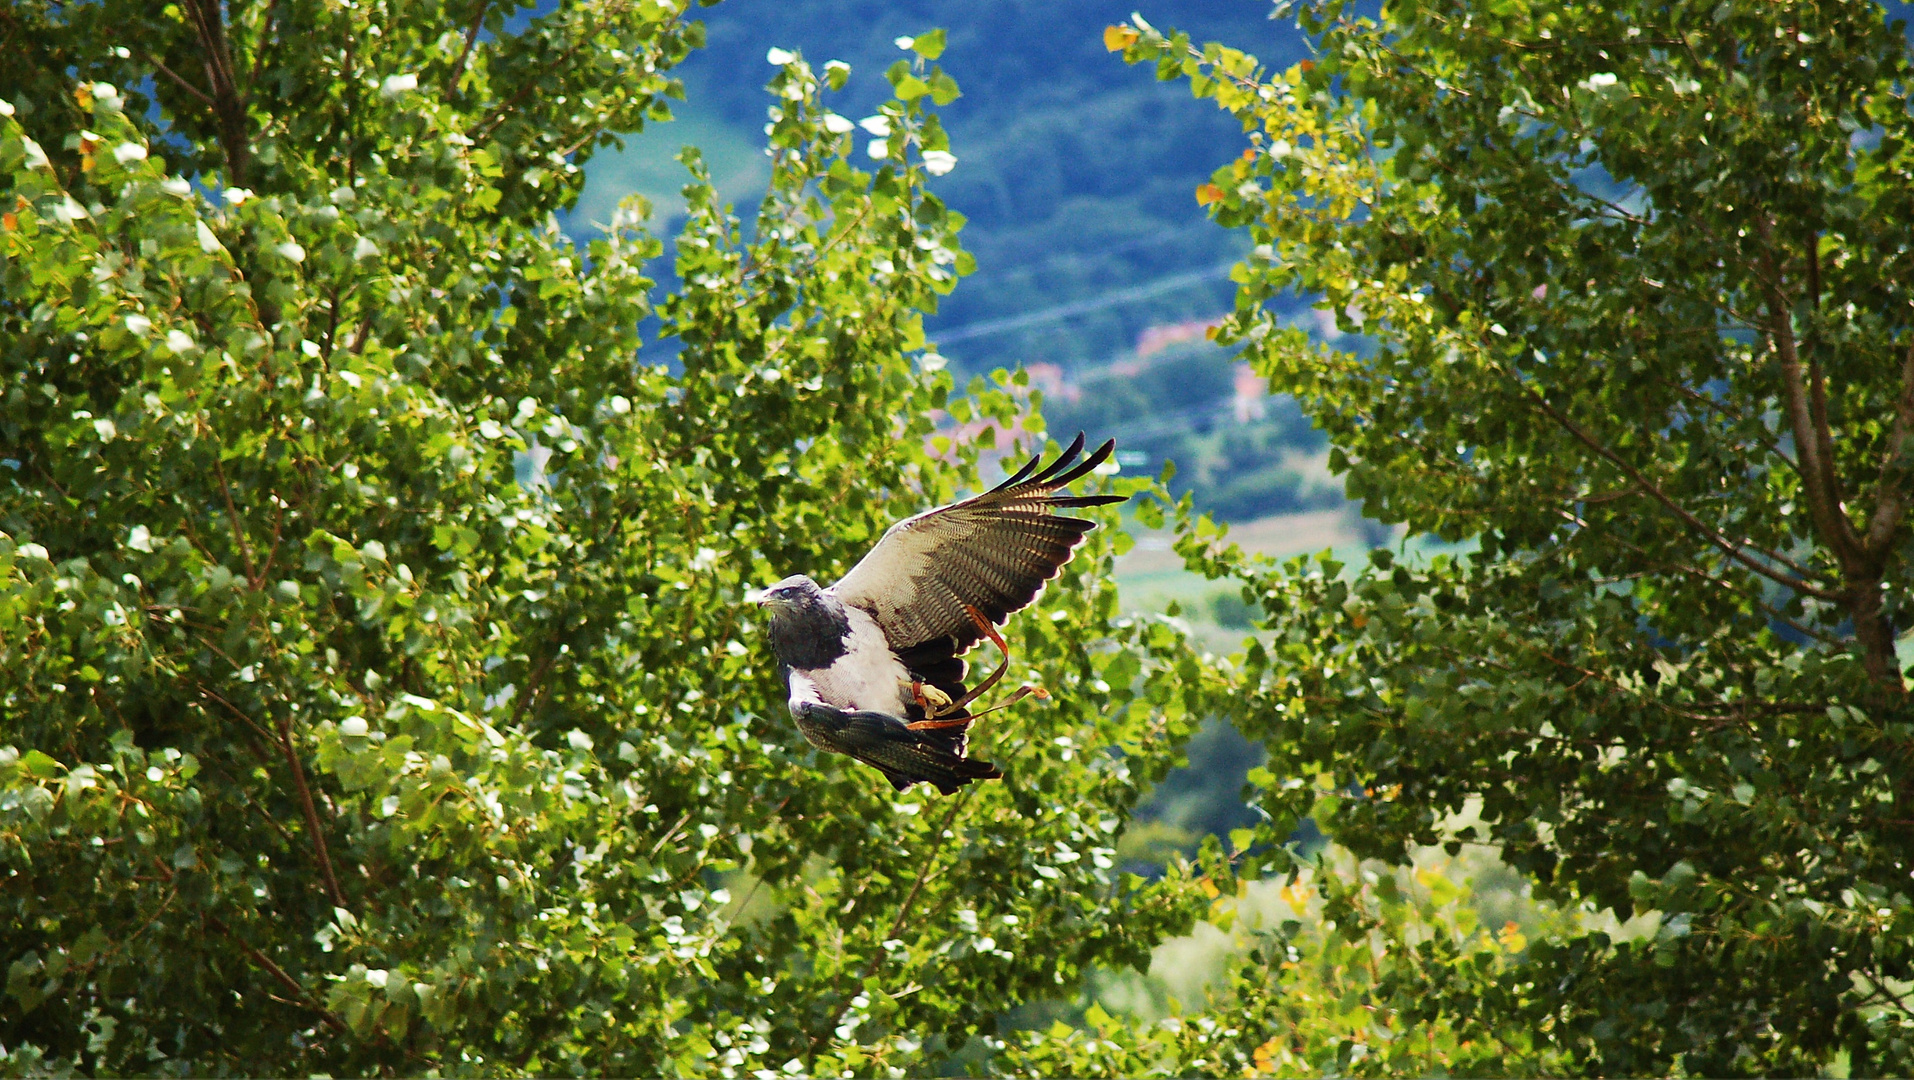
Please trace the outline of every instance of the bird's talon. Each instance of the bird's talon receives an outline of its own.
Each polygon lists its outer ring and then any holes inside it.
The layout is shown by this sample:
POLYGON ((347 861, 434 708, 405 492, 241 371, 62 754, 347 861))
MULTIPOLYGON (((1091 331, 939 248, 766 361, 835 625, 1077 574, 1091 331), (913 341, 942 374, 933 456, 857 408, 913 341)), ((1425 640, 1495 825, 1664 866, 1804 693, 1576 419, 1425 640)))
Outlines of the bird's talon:
POLYGON ((942 707, 951 704, 950 696, 934 685, 914 680, 909 684, 914 702, 929 711, 932 706, 942 707))

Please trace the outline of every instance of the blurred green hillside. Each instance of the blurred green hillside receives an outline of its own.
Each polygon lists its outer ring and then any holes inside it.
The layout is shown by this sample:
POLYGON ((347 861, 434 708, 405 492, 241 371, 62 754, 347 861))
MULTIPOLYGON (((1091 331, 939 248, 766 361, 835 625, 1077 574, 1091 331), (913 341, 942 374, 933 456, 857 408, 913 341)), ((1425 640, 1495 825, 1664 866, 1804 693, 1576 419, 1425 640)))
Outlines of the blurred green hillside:
POLYGON ((598 229, 609 223, 619 200, 634 192, 647 198, 658 218, 671 219, 684 215, 686 205, 680 191, 688 174, 675 156, 680 146, 697 146, 722 196, 740 205, 760 197, 769 176, 769 164, 762 152, 762 141, 735 125, 726 123, 700 101, 674 104, 673 120, 634 139, 622 150, 601 152, 590 162, 588 186, 569 216, 576 231, 598 229))
MULTIPOLYGON (((761 148, 769 48, 800 50, 815 64, 838 58, 853 65, 853 77, 835 107, 851 118, 867 115, 887 90, 880 73, 900 57, 895 38, 946 27, 949 45, 941 61, 965 93, 941 111, 959 165, 936 184, 941 196, 970 219, 962 237, 978 265, 928 326, 960 377, 1022 365, 1039 372, 1050 428, 1118 437, 1127 469, 1153 471, 1173 460, 1180 470, 1174 489, 1194 491, 1201 507, 1233 522, 1341 507, 1341 486, 1322 468, 1322 440, 1286 401, 1242 406, 1230 356, 1201 340, 1199 324, 1229 309, 1233 287, 1223 272, 1241 254, 1239 237, 1209 225, 1192 192, 1241 146, 1236 123, 1178 87, 1138 79, 1103 48, 1102 29, 1129 16, 1134 4, 1081 0, 1047 3, 844 0, 730 0, 704 12, 709 43, 680 69, 690 103, 677 106, 675 119, 594 158, 572 227, 607 221, 618 198, 633 190, 648 197, 662 218, 682 212, 680 147, 698 145, 722 192, 743 207, 754 199, 768 176, 761 148), (1153 330, 1197 325, 1196 338, 1138 352, 1153 330)), ((1266 0, 1177 0, 1148 7, 1143 17, 1208 38, 1253 44, 1266 64, 1287 65, 1305 55, 1294 25, 1271 21, 1266 0)))

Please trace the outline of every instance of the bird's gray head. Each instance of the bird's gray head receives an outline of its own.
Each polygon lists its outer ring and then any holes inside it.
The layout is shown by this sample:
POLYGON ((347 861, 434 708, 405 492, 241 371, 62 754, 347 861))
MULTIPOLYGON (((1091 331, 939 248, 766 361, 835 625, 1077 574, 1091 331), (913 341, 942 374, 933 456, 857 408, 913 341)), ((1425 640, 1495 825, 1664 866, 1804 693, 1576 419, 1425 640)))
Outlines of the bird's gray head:
POLYGON ((806 576, 796 575, 779 581, 758 595, 758 605, 770 614, 767 627, 773 648, 784 665, 804 670, 824 668, 845 652, 850 625, 843 605, 806 576))
POLYGON ((804 575, 794 575, 779 581, 761 592, 757 598, 758 606, 769 609, 773 615, 800 609, 811 605, 821 598, 822 591, 815 581, 804 575))

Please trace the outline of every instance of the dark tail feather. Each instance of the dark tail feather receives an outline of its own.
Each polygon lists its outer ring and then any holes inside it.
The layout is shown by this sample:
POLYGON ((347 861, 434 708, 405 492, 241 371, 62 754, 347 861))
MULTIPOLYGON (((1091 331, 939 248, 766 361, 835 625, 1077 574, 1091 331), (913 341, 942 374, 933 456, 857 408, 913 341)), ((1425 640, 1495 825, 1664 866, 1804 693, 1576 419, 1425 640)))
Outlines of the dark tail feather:
POLYGON ((952 795, 968 783, 979 780, 1001 779, 1003 772, 991 762, 964 757, 959 754, 944 752, 940 743, 949 738, 932 731, 918 732, 922 739, 921 747, 925 752, 913 754, 908 763, 900 762, 879 766, 895 783, 898 776, 933 784, 943 795, 952 795))
POLYGON ((899 791, 916 782, 930 782, 947 795, 975 780, 1002 778, 1002 772, 993 764, 964 757, 962 729, 912 731, 903 719, 874 711, 846 712, 820 702, 800 702, 792 707, 801 731, 815 746, 851 756, 879 770, 899 791))
MULTIPOLYGON (((921 730, 917 733, 924 743, 946 753, 955 758, 964 758, 968 748, 968 724, 963 727, 955 727, 939 729, 934 728, 921 730)), ((960 719, 958 712, 939 718, 946 720, 960 719)), ((963 718, 968 718, 968 710, 959 710, 963 718)))
POLYGON ((992 763, 978 759, 960 758, 949 769, 928 769, 924 771, 935 774, 921 778, 937 787, 941 794, 948 796, 956 793, 965 784, 978 780, 1002 779, 1003 772, 992 763))

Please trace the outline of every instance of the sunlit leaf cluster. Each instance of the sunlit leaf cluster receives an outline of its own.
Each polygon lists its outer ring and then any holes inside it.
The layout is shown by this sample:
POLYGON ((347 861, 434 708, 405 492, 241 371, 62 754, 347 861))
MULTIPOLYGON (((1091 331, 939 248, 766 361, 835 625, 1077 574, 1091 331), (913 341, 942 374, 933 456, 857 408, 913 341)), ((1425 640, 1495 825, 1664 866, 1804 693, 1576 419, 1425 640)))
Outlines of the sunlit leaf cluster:
POLYGON ((1272 73, 1245 54, 1134 22, 1111 29, 1105 44, 1240 118, 1248 145, 1195 196, 1255 244, 1222 334, 1330 435, 1333 465, 1370 515, 1468 546, 1471 553, 1425 561, 1263 563, 1194 530, 1179 545, 1195 567, 1238 582, 1268 632, 1248 646, 1234 718, 1270 750, 1260 797, 1273 843, 1308 816, 1357 855, 1402 862, 1417 845, 1491 843, 1550 900, 1591 917, 1530 942, 1519 964, 1479 973, 1462 964, 1417 975, 1407 1017, 1492 1026, 1519 1020, 1576 1068, 1602 1073, 1906 1071, 1914 1046, 1910 809, 1905 762, 1914 726, 1895 641, 1907 630, 1914 366, 1907 36, 1876 5, 1800 2, 1558 5, 1518 2, 1300 5, 1317 59, 1272 73), (1295 289, 1318 299, 1346 336, 1328 345, 1279 320, 1271 303, 1295 289), (1593 915, 1661 918, 1656 939, 1617 939, 1593 915))
POLYGON ((955 97, 936 32, 910 39, 879 113, 855 122, 830 107, 852 71, 775 49, 768 82, 770 190, 753 215, 734 214, 687 149, 687 216, 667 250, 634 200, 585 245, 558 230, 594 145, 668 116, 672 68, 703 34, 683 3, 606 1, 516 12, 510 4, 16 5, 1 32, 33 59, 0 73, 0 709, 1 1057, 11 1072, 734 1075, 932 1069, 1025 999, 1068 996, 1089 966, 1136 964, 1204 910, 1194 871, 1129 875, 1113 859, 1131 810, 1197 723, 1210 682, 1170 623, 1119 617, 1109 562, 1127 538, 1105 529, 1013 631, 1016 679, 1053 693, 980 727, 974 743, 1010 775, 956 798, 893 791, 874 771, 812 751, 793 728, 747 589, 795 571, 841 573, 891 521, 978 486, 990 440, 932 437, 938 409, 1041 433, 1024 379, 1001 373, 956 393, 921 323, 971 264, 957 237, 964 220, 925 187, 957 162, 929 106, 955 97))

